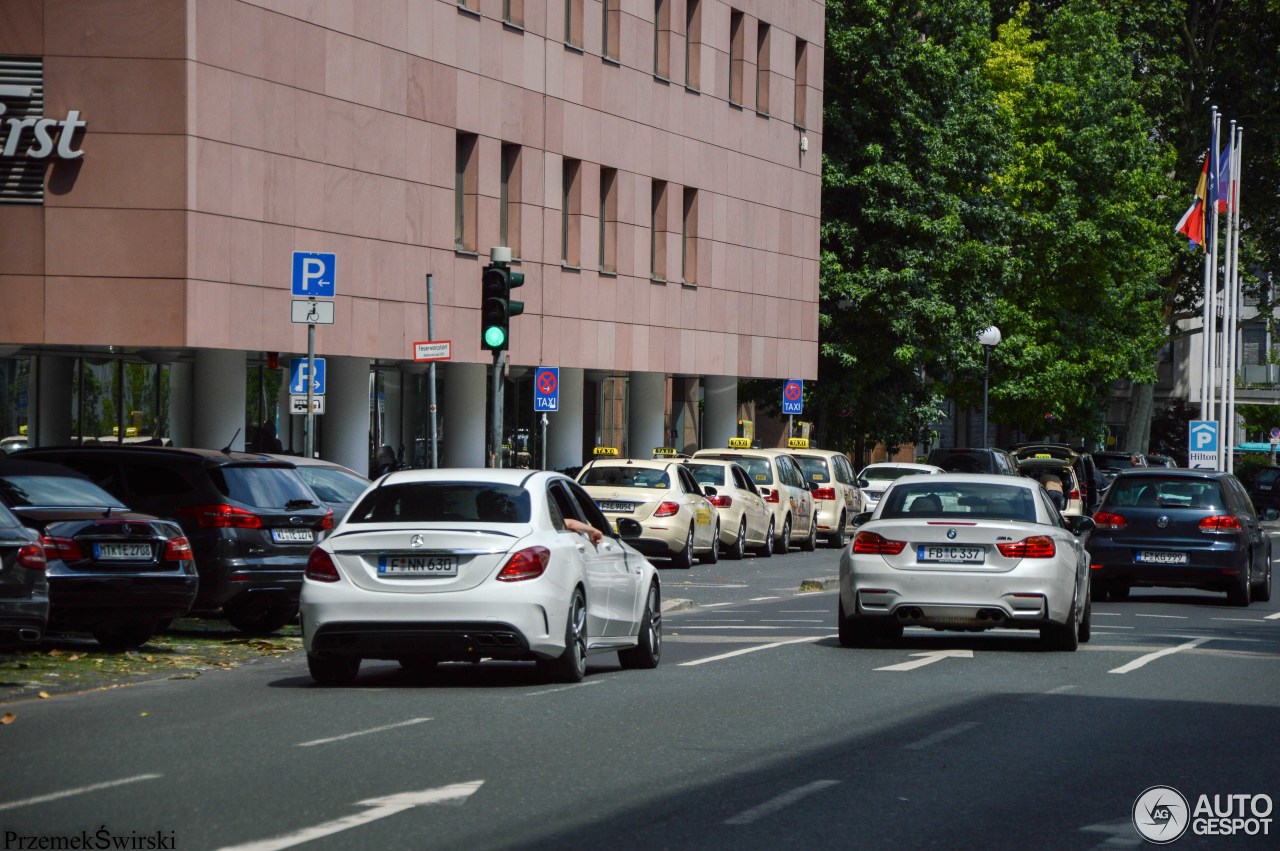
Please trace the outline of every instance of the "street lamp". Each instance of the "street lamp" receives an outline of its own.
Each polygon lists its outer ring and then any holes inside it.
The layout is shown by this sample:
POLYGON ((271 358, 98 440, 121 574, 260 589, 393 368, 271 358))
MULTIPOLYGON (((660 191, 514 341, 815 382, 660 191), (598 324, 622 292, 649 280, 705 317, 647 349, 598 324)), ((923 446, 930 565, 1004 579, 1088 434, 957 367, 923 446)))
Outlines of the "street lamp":
POLYGON ((994 326, 989 326, 978 334, 978 341, 985 349, 984 369, 983 418, 983 448, 989 448, 988 434, 989 408, 988 398, 989 386, 990 358, 992 349, 1001 342, 1002 337, 999 329, 994 326))

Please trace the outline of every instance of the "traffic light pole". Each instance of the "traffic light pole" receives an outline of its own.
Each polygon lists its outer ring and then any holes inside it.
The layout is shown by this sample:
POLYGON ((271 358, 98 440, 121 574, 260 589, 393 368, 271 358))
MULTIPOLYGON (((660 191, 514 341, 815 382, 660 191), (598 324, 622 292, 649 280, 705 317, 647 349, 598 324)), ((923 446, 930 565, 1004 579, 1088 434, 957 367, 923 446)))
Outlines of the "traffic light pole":
POLYGON ((491 441, 493 464, 494 469, 503 467, 502 458, 503 382, 502 373, 506 358, 506 351, 495 351, 493 357, 492 384, 491 441))

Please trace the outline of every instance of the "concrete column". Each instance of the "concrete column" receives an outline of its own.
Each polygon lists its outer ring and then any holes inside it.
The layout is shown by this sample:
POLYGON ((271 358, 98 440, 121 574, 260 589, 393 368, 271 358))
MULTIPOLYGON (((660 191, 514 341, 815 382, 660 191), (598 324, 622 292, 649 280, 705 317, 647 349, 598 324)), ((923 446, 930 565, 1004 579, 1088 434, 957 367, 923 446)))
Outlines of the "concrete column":
POLYGON ((60 356, 42 355, 34 359, 37 371, 35 386, 36 433, 33 445, 38 446, 68 445, 71 439, 72 403, 72 385, 75 359, 60 356))
POLYGON ((380 370, 383 388, 384 405, 383 430, 383 442, 393 448, 398 454, 403 446, 407 458, 409 448, 404 443, 401 418, 402 383, 401 374, 397 367, 380 370))
POLYGON ((193 377, 193 363, 185 361, 180 361, 169 364, 168 436, 174 446, 183 447, 193 446, 193 401, 192 387, 193 377))
MULTIPOLYGON (((402 370, 400 378, 403 407, 400 424, 401 438, 405 446, 405 461, 414 467, 418 462, 417 457, 421 447, 417 442, 417 436, 423 420, 419 390, 420 376, 418 372, 406 371, 402 370)), ((424 436, 427 430, 423 428, 422 432, 424 436)))
POLYGON ((220 449, 229 446, 234 450, 243 450, 245 445, 247 375, 245 353, 241 351, 202 349, 195 352, 191 387, 198 388, 193 395, 193 420, 192 445, 197 448, 220 449))
POLYGON ((276 402, 279 412, 277 424, 277 435, 286 453, 301 454, 304 446, 303 417, 291 415, 291 406, 288 369, 283 371, 276 402))
POLYGON ((628 420, 628 452, 632 458, 649 458, 654 448, 668 445, 664 432, 666 381, 664 374, 644 372, 632 372, 629 377, 628 420))
POLYGON ((558 470, 581 466, 583 462, 583 397, 584 369, 561 367, 559 373, 559 410, 548 414, 547 461, 549 469, 558 470))
POLYGON ((442 417, 440 463, 442 467, 486 467, 485 447, 486 441, 487 370, 485 364, 450 363, 436 369, 443 369, 443 390, 440 404, 442 417))
POLYGON ((320 437, 315 446, 321 458, 341 464, 362 473, 367 473, 371 462, 369 444, 370 418, 370 361, 366 358, 337 357, 327 356, 326 361, 326 413, 317 417, 317 433, 320 437))
POLYGON ((703 448, 727 446, 728 439, 736 435, 737 421, 737 378, 733 376, 703 376, 703 383, 705 398, 703 436, 703 448))

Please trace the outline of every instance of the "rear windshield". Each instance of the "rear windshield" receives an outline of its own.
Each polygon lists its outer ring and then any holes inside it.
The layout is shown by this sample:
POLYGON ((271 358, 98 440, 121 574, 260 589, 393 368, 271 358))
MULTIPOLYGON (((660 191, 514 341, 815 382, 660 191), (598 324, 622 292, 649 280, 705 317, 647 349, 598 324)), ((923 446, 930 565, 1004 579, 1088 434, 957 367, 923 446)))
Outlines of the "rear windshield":
POLYGON ((355 501, 368 485, 369 483, 339 470, 316 467, 299 467, 297 471, 299 475, 311 488, 320 499, 327 503, 349 504, 355 501))
POLYGON ((40 476, 14 475, 0 478, 0 488, 8 505, 15 507, 42 507, 55 506, 78 507, 107 507, 125 509, 123 504, 96 485, 86 480, 61 476, 40 476))
POLYGON ((726 456, 714 456, 722 459, 736 462, 745 469, 750 479, 757 485, 773 485, 773 478, 772 469, 768 459, 764 457, 756 456, 724 455, 726 456))
POLYGON ((628 487, 663 489, 670 489, 671 481, 665 469, 659 468, 638 467, 633 465, 594 465, 582 473, 578 481, 585 486, 628 487))
POLYGON ((1130 456, 1121 454, 1115 455, 1106 455, 1094 454, 1095 465, 1103 469, 1112 470, 1129 469, 1132 465, 1130 456))
POLYGON ((20 522, 4 504, 0 504, 0 528, 7 528, 21 526, 20 522))
POLYGON ((456 522, 529 523, 531 516, 531 504, 528 492, 519 486, 477 482, 415 482, 388 485, 374 489, 356 504, 346 518, 346 523, 421 522, 456 522))
POLYGON ((1106 497, 1109 508, 1132 507, 1179 508, 1202 510, 1216 510, 1224 507, 1224 499, 1218 482, 1210 479, 1162 478, 1151 476, 1125 476, 1116 478, 1106 497))
POLYGON ((828 483, 831 479, 827 461, 819 457, 792 455, 794 459, 807 479, 812 482, 819 483, 828 483))
POLYGON ((1027 487, 1000 484, 951 482, 939 484, 924 479, 917 483, 896 483, 887 493, 881 508, 880 519, 911 518, 983 518, 1034 521, 1036 516, 1033 494, 1027 487))
POLYGON ((859 474, 859 478, 864 478, 870 480, 895 480, 907 476, 914 475, 927 474, 931 471, 895 466, 875 466, 866 468, 859 474))
POLYGON ((929 463, 950 472, 969 473, 980 473, 989 471, 991 467, 991 458, 986 452, 954 451, 952 452, 940 452, 930 457, 929 463))
POLYGON ((1259 471, 1255 479, 1255 484, 1263 484, 1274 485, 1280 478, 1280 468, 1272 468, 1259 471))
POLYGON ((268 509, 299 508, 302 501, 314 503, 316 498, 293 468, 259 465, 228 465, 211 469, 211 477, 220 492, 232 500, 257 508, 268 509))
POLYGON ((725 479, 729 472, 729 468, 716 464, 709 464, 687 463, 686 467, 700 485, 723 486, 725 483, 725 479))

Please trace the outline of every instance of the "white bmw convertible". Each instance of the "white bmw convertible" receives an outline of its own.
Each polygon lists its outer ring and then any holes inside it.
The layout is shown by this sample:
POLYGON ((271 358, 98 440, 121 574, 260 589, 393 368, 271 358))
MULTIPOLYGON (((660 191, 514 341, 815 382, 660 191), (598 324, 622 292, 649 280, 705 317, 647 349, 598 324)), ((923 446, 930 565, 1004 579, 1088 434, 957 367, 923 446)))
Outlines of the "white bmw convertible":
POLYGON ((371 484, 332 533, 310 555, 301 597, 301 618, 310 674, 319 684, 340 685, 355 680, 362 659, 390 659, 413 671, 426 671, 443 661, 531 660, 556 682, 578 682, 585 676, 587 655, 615 652, 624 668, 655 668, 659 663, 661 648, 660 584, 654 566, 613 531, 592 499, 572 479, 554 472, 488 469, 445 469, 396 471, 371 484), (602 533, 597 544, 586 530, 589 525, 602 533))

